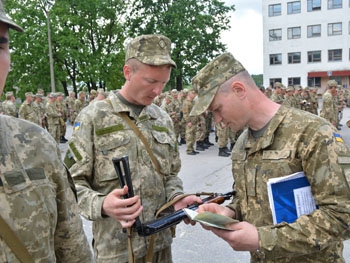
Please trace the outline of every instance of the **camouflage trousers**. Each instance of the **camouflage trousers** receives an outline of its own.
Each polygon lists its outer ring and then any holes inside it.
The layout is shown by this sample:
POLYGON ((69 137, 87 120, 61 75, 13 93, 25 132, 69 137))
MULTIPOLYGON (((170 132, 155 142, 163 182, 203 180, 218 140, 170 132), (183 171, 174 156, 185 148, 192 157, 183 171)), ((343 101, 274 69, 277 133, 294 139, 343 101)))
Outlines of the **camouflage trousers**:
POLYGON ((227 147, 229 135, 229 128, 222 128, 220 124, 216 124, 215 129, 216 127, 216 134, 218 138, 218 139, 217 143, 219 148, 227 147))
POLYGON ((48 130, 51 135, 59 145, 60 141, 60 125, 58 124, 49 124, 48 126, 48 130))
POLYGON ((186 147, 186 152, 189 153, 194 151, 194 145, 196 141, 197 125, 195 124, 190 127, 186 126, 186 143, 187 149, 186 147))

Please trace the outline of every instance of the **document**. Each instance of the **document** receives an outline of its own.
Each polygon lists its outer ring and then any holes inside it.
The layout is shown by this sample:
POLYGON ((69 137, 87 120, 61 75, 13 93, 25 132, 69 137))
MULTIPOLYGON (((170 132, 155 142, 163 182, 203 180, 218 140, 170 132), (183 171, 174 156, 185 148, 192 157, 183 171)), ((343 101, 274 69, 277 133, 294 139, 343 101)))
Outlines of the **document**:
POLYGON ((269 179, 267 183, 267 187, 270 206, 272 213, 273 219, 273 223, 276 224, 283 222, 291 223, 295 221, 300 215, 308 214, 317 209, 311 190, 310 184, 305 176, 304 172, 300 172, 282 177, 269 179))
POLYGON ((182 209, 190 219, 208 226, 214 227, 226 230, 233 230, 229 228, 230 224, 234 223, 238 223, 239 221, 226 216, 209 212, 207 212, 199 213, 193 210, 186 208, 182 209))

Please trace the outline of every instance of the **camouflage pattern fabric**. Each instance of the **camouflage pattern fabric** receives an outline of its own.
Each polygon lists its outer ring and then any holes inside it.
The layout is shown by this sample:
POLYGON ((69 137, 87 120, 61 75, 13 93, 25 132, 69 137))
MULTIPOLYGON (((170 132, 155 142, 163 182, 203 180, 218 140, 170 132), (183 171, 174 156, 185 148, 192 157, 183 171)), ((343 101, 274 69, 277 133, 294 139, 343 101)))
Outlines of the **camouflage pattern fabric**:
POLYGON ((40 123, 39 117, 36 112, 32 104, 33 103, 29 103, 26 101, 24 101, 20 107, 19 110, 19 118, 32 122, 38 125, 42 125, 40 123))
POLYGON ((350 235, 349 225, 350 219, 350 193, 349 189, 350 173, 350 154, 349 150, 334 128, 326 121, 312 114, 295 109, 281 106, 261 138, 255 140, 246 129, 236 143, 232 153, 232 171, 237 195, 229 206, 236 211, 237 219, 249 222, 258 227, 260 249, 262 253, 252 252, 251 262, 341 262, 345 262, 342 253, 343 245, 342 240, 349 239, 350 235), (268 179, 288 175, 303 170, 309 182, 318 209, 309 215, 300 216, 295 222, 289 224, 285 223, 274 225, 268 199, 267 186, 268 179))
MULTIPOLYGON (((129 155, 130 170, 135 194, 140 196, 143 208, 140 218, 142 223, 154 219, 155 213, 164 203, 168 201, 177 193, 182 193, 182 181, 177 175, 180 169, 181 165, 171 118, 157 106, 153 104, 146 106, 138 116, 114 94, 110 93, 109 98, 111 105, 105 101, 98 101, 86 107, 77 117, 72 137, 68 144, 69 149, 65 158, 65 162, 69 169, 76 183, 81 214, 86 218, 93 221, 94 249, 97 262, 128 262, 127 234, 123 232, 119 222, 101 214, 101 209, 105 196, 113 190, 120 187, 117 176, 111 158, 129 155), (160 166, 162 175, 158 174, 144 145, 140 139, 122 118, 118 112, 128 112, 130 116, 147 140, 160 166)), ((133 247, 136 259, 144 257, 148 246, 149 237, 140 237, 134 232, 132 237, 133 247)), ((170 246, 172 242, 171 230, 167 229, 155 235, 154 252, 159 251, 170 246)))
POLYGON ((11 100, 7 100, 2 103, 3 109, 4 114, 9 116, 16 117, 17 117, 17 109, 15 103, 14 104, 11 100))
POLYGON ((224 83, 229 79, 240 72, 245 71, 245 69, 239 61, 234 59, 232 54, 228 53, 225 53, 215 58, 211 63, 210 63, 200 70, 197 74, 192 80, 193 89, 198 93, 198 99, 190 114, 191 115, 199 115, 207 109, 211 103, 214 97, 219 86, 224 83))
POLYGON ((125 62, 132 58, 134 58, 145 64, 157 66, 169 64, 176 68, 176 63, 172 60, 170 56, 171 52, 171 43, 170 39, 162 35, 152 34, 150 35, 145 35, 139 36, 135 38, 128 43, 125 53, 126 53, 125 62))
POLYGON ((337 113, 338 115, 338 110, 334 97, 327 91, 323 94, 322 98, 323 100, 322 109, 320 115, 322 117, 327 120, 331 123, 336 124, 338 120, 337 113))
MULTIPOLYGON (((55 142, 49 134, 39 126, 16 118, 5 116, 0 116, 0 142, 1 146, 0 179, 0 185, 1 215, 23 243, 36 262, 79 262, 84 263, 93 262, 92 254, 84 232, 76 201, 68 183, 66 171, 61 161, 61 155, 55 142)), ((15 263, 19 261, 1 237, 0 239, 0 262, 8 262, 15 263)))

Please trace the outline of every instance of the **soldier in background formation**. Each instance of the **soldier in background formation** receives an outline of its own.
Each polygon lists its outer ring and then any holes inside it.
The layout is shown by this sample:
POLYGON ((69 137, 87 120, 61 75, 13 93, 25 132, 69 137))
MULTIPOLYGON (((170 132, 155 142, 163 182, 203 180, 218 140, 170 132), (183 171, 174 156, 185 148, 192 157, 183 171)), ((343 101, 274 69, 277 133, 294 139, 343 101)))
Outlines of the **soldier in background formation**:
POLYGON ((26 99, 25 100, 22 104, 19 109, 19 118, 32 122, 40 126, 41 126, 41 122, 33 105, 34 97, 33 93, 31 92, 26 92, 25 95, 26 99))
POLYGON ((33 102, 33 106, 38 117, 39 121, 41 127, 44 128, 48 129, 46 117, 45 113, 46 111, 46 107, 43 101, 43 96, 41 93, 37 93, 35 96, 35 101, 33 102))
POLYGON ((320 116, 329 121, 333 126, 337 128, 338 122, 338 108, 336 100, 337 92, 337 83, 335 80, 331 80, 327 82, 327 89, 325 93, 323 94, 322 99, 323 99, 322 108, 320 114, 320 116))
POLYGON ((60 119, 59 117, 60 139, 60 143, 65 143, 68 141, 65 137, 66 131, 67 113, 67 109, 66 104, 64 100, 64 95, 62 92, 58 92, 57 94, 56 105, 57 110, 61 115, 60 119))
POLYGON ((66 103, 68 110, 69 111, 67 111, 70 124, 73 125, 74 123, 75 117, 74 108, 75 100, 76 100, 75 96, 75 92, 71 91, 70 93, 69 91, 69 95, 66 99, 66 103))
POLYGON ((15 103, 15 99, 14 95, 12 91, 6 93, 6 99, 2 104, 2 108, 3 114, 14 117, 17 117, 18 115, 17 108, 15 103))

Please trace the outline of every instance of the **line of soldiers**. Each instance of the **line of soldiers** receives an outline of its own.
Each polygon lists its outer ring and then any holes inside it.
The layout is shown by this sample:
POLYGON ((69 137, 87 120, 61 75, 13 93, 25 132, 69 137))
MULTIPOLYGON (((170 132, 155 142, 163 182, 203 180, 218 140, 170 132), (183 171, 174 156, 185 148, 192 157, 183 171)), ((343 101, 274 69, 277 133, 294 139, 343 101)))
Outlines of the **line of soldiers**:
POLYGON ((6 100, 1 103, 0 113, 23 119, 34 123, 48 130, 57 143, 65 143, 69 140, 65 139, 67 119, 72 126, 76 117, 82 109, 90 103, 92 103, 97 100, 101 100, 107 98, 107 93, 103 89, 91 90, 88 99, 86 99, 86 92, 82 91, 78 93, 78 98, 75 98, 75 93, 71 91, 66 99, 64 93, 60 92, 54 93, 50 93, 45 97, 43 89, 38 89, 37 94, 30 92, 25 92, 25 99, 18 110, 15 101, 15 97, 12 91, 6 93, 6 100))
POLYGON ((173 121, 175 133, 179 145, 182 145, 186 144, 186 151, 187 155, 196 155, 203 151, 204 151, 214 144, 209 141, 210 132, 212 132, 215 127, 216 141, 219 148, 218 156, 226 157, 230 156, 234 144, 240 133, 233 132, 230 128, 226 127, 222 124, 216 124, 213 128, 213 117, 211 112, 205 112, 199 116, 189 116, 197 97, 196 91, 192 90, 184 89, 180 91, 174 89, 170 91, 163 93, 154 100, 154 102, 169 114, 173 121), (230 148, 226 146, 230 143, 230 148))
MULTIPOLYGON (((296 108, 318 115, 318 93, 319 87, 307 87, 303 88, 299 85, 285 87, 282 83, 276 82, 273 87, 273 89, 269 88, 262 90, 270 99, 280 104, 296 108)), ((336 80, 329 80, 327 83, 327 88, 322 97, 322 108, 320 111, 320 116, 328 120, 339 130, 341 125, 340 122, 343 116, 343 110, 345 106, 350 107, 350 91, 347 89, 344 90, 340 84, 339 86, 336 80)))

